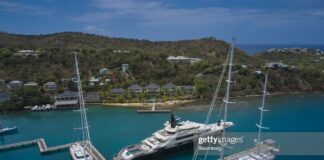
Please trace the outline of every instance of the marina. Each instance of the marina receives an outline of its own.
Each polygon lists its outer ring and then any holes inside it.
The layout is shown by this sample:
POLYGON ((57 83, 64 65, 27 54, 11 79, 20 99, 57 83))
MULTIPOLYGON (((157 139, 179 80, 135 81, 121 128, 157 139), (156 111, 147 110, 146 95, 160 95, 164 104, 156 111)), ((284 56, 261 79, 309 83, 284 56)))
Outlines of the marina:
MULTIPOLYGON (((87 105, 88 109, 87 113, 92 124, 90 128, 91 132, 96 134, 92 134, 92 142, 100 153, 107 159, 111 159, 124 146, 138 142, 155 131, 161 128, 161 125, 169 118, 169 114, 137 114, 136 110, 131 108, 109 107, 101 105, 87 105), (128 126, 126 129, 119 126, 128 126), (131 132, 131 138, 124 138, 129 136, 131 132)), ((19 134, 3 136, 0 145, 5 145, 28 140, 37 139, 42 136, 45 139, 48 146, 55 146, 63 144, 72 143, 79 140, 74 136, 75 130, 70 126, 74 126, 77 119, 76 113, 67 110, 62 110, 53 112, 29 112, 27 111, 7 114, 6 118, 0 117, 2 124, 6 124, 14 122, 19 128, 19 134)), ((271 126, 272 131, 290 132, 294 131, 297 132, 324 131, 324 127, 321 124, 324 119, 321 113, 323 112, 322 102, 323 94, 305 94, 303 95, 279 96, 270 96, 267 101, 267 109, 270 109, 265 120, 267 126, 271 126), (299 118, 301 115, 314 120, 311 124, 299 118), (281 119, 280 124, 276 119, 281 119), (286 116, 288 112, 291 116, 286 116), (308 112, 303 111, 307 108, 308 112)), ((236 126, 231 128, 231 131, 240 132, 256 131, 255 123, 258 119, 258 111, 255 106, 260 106, 260 98, 251 98, 238 100, 235 108, 229 108, 229 116, 232 121, 236 122, 236 126)), ((70 159, 69 151, 64 150, 50 154, 39 154, 39 147, 26 147, 10 150, 5 150, 0 153, 0 159, 15 159, 36 160, 61 160, 70 159), (22 158, 27 154, 29 158, 22 158)), ((208 103, 202 101, 200 104, 174 108, 174 113, 181 115, 182 119, 189 119, 194 121, 204 123, 204 117, 208 111, 208 103)), ((170 160, 183 160, 192 158, 192 152, 166 157, 170 160)), ((253 148, 253 137, 246 146, 245 148, 253 148)), ((284 157, 284 160, 295 160, 297 157, 284 157)), ((243 150, 234 148, 233 152, 238 153, 243 150)), ((298 160, 309 160, 309 156, 302 158, 298 160)), ((214 160, 216 157, 211 156, 206 160, 214 160)), ((220 108, 215 108, 216 113, 220 108)), ((216 121, 215 117, 210 120, 216 121)), ((282 146, 282 142, 277 144, 282 146)), ((282 159, 279 154, 278 159, 282 159)), ((319 156, 318 160, 322 159, 319 156)))
MULTIPOLYGON (((77 143, 85 143, 83 142, 78 142, 68 143, 66 144, 49 147, 47 145, 44 139, 43 138, 39 138, 41 139, 38 139, 26 141, 19 142, 11 144, 3 145, 0 146, 0 151, 3 151, 15 149, 25 147, 27 147, 31 145, 38 145, 39 150, 41 154, 47 154, 52 152, 56 152, 64 150, 66 150, 74 144, 77 143)), ((91 146, 92 151, 92 156, 93 156, 95 160, 105 160, 105 159, 97 149, 92 145, 91 146)))

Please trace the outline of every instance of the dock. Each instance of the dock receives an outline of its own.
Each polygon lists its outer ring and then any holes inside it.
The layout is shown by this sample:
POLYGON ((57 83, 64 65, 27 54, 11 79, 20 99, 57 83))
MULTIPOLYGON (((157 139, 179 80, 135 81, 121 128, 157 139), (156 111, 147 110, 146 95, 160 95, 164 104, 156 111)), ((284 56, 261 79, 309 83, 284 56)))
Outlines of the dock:
POLYGON ((260 145, 241 152, 230 155, 224 158, 224 160, 240 160, 244 159, 251 160, 271 160, 275 159, 275 155, 278 151, 279 153, 279 149, 275 148, 274 143, 275 143, 273 140, 269 139, 267 140, 266 140, 260 145))
POLYGON ((138 113, 169 113, 172 111, 170 110, 137 110, 138 113))
MULTIPOLYGON (((74 144, 77 143, 85 143, 82 141, 78 142, 74 142, 61 145, 54 146, 52 147, 48 147, 44 139, 42 138, 39 139, 31 140, 14 143, 0 146, 0 152, 3 151, 10 150, 14 149, 21 148, 34 145, 38 145, 39 149, 41 154, 46 154, 48 153, 60 151, 68 149, 74 144)), ((91 144, 92 157, 96 160, 106 160, 100 152, 91 144)), ((88 146, 87 149, 89 150, 88 146)))

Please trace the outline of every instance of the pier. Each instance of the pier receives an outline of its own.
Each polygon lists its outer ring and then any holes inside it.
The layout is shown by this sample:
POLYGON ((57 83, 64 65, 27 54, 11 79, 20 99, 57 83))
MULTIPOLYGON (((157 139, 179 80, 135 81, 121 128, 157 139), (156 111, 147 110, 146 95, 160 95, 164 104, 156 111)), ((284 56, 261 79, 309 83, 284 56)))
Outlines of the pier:
MULTIPOLYGON (((4 145, 1 145, 0 147, 0 151, 2 151, 14 149, 21 148, 34 145, 38 145, 40 152, 40 153, 45 154, 53 152, 55 152, 68 149, 71 146, 77 142, 68 143, 66 144, 49 147, 47 146, 45 140, 42 138, 38 139, 26 141, 23 141, 21 142, 4 145)), ((92 157, 96 160, 106 160, 98 150, 91 144, 92 157)), ((83 141, 78 142, 81 143, 83 143, 83 141)), ((91 148, 87 147, 88 150, 91 148)))

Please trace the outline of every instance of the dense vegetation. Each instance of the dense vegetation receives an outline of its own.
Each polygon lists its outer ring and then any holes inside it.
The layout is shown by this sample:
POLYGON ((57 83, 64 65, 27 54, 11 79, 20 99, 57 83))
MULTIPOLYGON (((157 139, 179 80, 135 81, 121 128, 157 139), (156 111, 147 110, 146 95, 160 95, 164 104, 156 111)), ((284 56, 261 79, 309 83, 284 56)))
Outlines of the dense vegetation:
MULTIPOLYGON (((105 67, 111 69, 111 74, 100 77, 104 79, 108 78, 112 80, 109 84, 101 86, 91 86, 87 83, 83 83, 85 91, 99 91, 108 101, 111 88, 118 87, 126 88, 130 85, 136 83, 144 86, 151 82, 161 85, 168 82, 172 82, 178 85, 196 85, 198 97, 205 98, 210 98, 216 85, 222 68, 222 64, 230 47, 228 43, 211 37, 207 38, 192 40, 172 41, 163 41, 155 42, 144 40, 113 38, 89 34, 70 32, 65 32, 46 35, 20 35, 5 33, 0 33, 0 79, 4 79, 8 81, 16 79, 26 82, 31 81, 36 81, 41 84, 51 80, 57 82, 60 87, 59 92, 72 87, 62 83, 61 79, 70 79, 73 75, 74 71, 73 50, 78 52, 81 73, 83 81, 87 82, 91 76, 99 77, 99 69, 105 67), (182 55, 190 57, 201 58, 202 61, 192 64, 172 64, 165 59, 170 55, 182 55), (23 49, 30 49, 40 51, 36 56, 21 56, 14 54, 23 49), (129 71, 125 74, 121 72, 121 64, 129 64, 129 71), (114 53, 114 50, 126 50, 130 53, 114 53)), ((296 55, 289 53, 270 53, 254 56, 250 56, 238 49, 235 49, 235 57, 234 76, 235 82, 233 86, 234 96, 244 96, 254 94, 260 94, 262 90, 263 76, 253 73, 257 70, 266 71, 270 72, 270 82, 269 87, 271 92, 283 92, 287 93, 305 91, 324 91, 324 64, 321 60, 321 55, 300 54, 296 55), (271 61, 280 61, 299 68, 294 70, 280 69, 265 69, 264 64, 271 61)), ((221 91, 224 93, 224 86, 221 91)))

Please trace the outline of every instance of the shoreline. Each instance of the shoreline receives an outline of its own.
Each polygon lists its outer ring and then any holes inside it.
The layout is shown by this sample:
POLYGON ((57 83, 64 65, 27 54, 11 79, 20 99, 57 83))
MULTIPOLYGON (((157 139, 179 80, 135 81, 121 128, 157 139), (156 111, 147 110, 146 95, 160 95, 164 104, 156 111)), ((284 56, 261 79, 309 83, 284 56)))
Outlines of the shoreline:
MULTIPOLYGON (((189 100, 174 100, 170 101, 162 102, 155 103, 155 106, 159 108, 172 108, 172 107, 184 105, 192 103, 197 101, 200 99, 191 99, 189 100)), ((151 108, 153 105, 153 103, 99 103, 102 105, 109 107, 126 107, 143 108, 151 108)))
MULTIPOLYGON (((156 107, 159 108, 165 109, 166 108, 170 108, 183 106, 201 101, 201 102, 205 101, 210 101, 213 99, 191 99, 189 100, 174 100, 163 102, 155 103, 156 107)), ((89 104, 98 104, 109 107, 118 107, 137 108, 151 108, 153 104, 154 103, 86 103, 89 104)), ((317 91, 315 92, 292 92, 288 93, 282 92, 278 92, 270 93, 269 97, 270 96, 291 95, 310 94, 315 94, 322 93, 324 92, 317 91)), ((263 96, 262 94, 254 94, 256 95, 237 96, 232 98, 236 99, 249 98, 253 98, 263 96)), ((222 98, 217 98, 217 100, 222 100, 222 98)))

